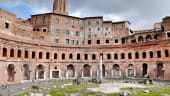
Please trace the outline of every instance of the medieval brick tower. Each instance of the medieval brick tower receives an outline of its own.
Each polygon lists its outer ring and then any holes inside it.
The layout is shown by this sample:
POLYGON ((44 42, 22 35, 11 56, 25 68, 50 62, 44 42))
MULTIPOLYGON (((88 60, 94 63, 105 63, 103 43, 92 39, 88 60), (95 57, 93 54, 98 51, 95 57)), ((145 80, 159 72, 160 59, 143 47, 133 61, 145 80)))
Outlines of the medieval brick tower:
POLYGON ((53 7, 53 13, 59 14, 68 15, 67 6, 67 0, 54 0, 53 7))

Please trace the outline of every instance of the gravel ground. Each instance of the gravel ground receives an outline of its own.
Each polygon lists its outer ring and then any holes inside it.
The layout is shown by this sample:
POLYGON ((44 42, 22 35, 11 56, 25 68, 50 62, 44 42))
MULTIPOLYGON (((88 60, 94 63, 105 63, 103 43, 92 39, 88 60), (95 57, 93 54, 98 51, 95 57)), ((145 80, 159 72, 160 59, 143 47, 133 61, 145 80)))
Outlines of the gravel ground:
POLYGON ((101 84, 99 88, 88 88, 88 90, 97 92, 101 92, 107 94, 116 93, 120 92, 120 88, 132 87, 133 88, 147 88, 145 86, 133 84, 127 83, 103 83, 105 84, 101 84))

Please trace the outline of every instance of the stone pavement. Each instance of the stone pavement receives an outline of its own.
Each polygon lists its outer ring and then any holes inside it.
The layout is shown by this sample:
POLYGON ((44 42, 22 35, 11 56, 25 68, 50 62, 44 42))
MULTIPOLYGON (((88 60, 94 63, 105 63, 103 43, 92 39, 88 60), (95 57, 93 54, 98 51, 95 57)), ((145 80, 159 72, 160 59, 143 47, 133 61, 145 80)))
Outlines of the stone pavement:
POLYGON ((40 88, 44 88, 49 87, 55 85, 54 83, 50 82, 31 82, 29 83, 25 83, 16 85, 12 85, 7 88, 5 88, 1 86, 0 89, 0 96, 2 95, 3 96, 14 96, 18 94, 22 93, 26 91, 32 90, 32 86, 38 86, 40 88))

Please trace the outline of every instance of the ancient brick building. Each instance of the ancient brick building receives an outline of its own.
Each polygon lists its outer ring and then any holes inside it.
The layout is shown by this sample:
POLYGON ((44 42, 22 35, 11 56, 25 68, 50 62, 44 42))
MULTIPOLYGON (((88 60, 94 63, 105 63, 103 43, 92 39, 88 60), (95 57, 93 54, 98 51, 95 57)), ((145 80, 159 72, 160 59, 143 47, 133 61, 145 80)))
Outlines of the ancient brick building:
POLYGON ((103 74, 104 78, 150 78, 164 80, 170 80, 170 41, 169 43, 170 35, 170 17, 163 18, 162 22, 156 23, 155 22, 154 29, 146 30, 139 30, 135 31, 130 29, 130 21, 111 22, 113 21, 104 21, 102 17, 88 17, 84 18, 69 16, 67 10, 67 0, 54 0, 53 12, 49 13, 43 14, 32 15, 30 19, 26 20, 21 19, 16 17, 16 15, 6 11, 0 8, 0 53, 0 85, 21 83, 28 82, 35 80, 67 79, 73 79, 79 77, 85 78, 96 77, 98 76, 99 56, 103 55, 103 74))

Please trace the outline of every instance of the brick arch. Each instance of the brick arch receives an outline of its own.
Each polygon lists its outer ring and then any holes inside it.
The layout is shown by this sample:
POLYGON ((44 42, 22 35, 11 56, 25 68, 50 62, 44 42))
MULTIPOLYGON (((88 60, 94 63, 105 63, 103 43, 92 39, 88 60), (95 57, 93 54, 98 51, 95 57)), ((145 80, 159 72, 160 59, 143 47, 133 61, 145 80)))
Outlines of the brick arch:
POLYGON ((9 64, 7 68, 8 78, 9 83, 10 82, 14 82, 15 80, 15 73, 16 73, 15 69, 15 65, 13 64, 9 64))

